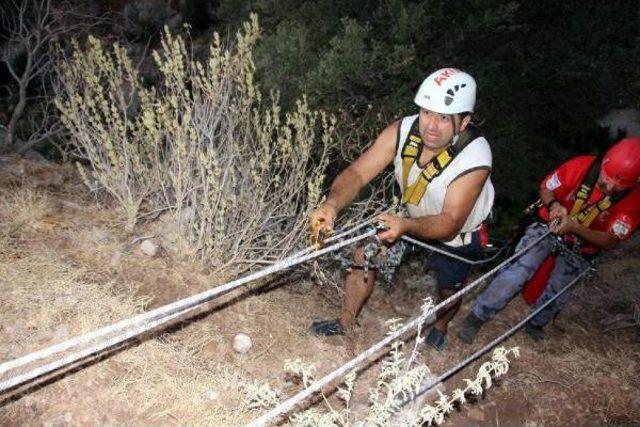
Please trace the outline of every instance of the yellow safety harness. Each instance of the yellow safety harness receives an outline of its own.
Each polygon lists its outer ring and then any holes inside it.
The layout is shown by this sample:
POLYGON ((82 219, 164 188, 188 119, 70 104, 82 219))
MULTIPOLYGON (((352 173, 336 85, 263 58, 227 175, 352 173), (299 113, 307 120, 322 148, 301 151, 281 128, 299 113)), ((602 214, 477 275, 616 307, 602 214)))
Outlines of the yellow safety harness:
POLYGON ((606 196, 596 202, 586 206, 585 205, 591 195, 600 172, 601 158, 596 158, 590 167, 585 179, 582 183, 578 192, 577 192, 575 201, 570 212, 570 216, 584 226, 588 228, 591 224, 600 214, 608 209, 617 201, 623 198, 628 193, 616 194, 611 197, 606 196))
POLYGON ((419 119, 415 118, 410 131, 405 141, 401 152, 402 166, 402 184, 403 194, 402 203, 417 205, 425 194, 428 185, 444 171, 451 163, 454 158, 472 141, 482 135, 480 129, 470 123, 466 126, 465 130, 460 133, 456 143, 451 145, 428 162, 422 170, 415 182, 409 185, 408 181, 409 173, 413 165, 419 158, 424 145, 419 130, 419 119))

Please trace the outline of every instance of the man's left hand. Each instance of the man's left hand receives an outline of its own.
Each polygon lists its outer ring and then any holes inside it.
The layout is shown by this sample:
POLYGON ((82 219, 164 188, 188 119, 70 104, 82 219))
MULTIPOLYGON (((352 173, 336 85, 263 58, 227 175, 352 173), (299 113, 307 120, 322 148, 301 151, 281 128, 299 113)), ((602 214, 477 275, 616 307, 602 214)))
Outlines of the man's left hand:
POLYGON ((406 233, 406 218, 401 217, 396 215, 386 214, 387 213, 379 215, 377 219, 387 229, 378 234, 378 237, 383 241, 389 243, 393 243, 399 239, 402 235, 406 233))

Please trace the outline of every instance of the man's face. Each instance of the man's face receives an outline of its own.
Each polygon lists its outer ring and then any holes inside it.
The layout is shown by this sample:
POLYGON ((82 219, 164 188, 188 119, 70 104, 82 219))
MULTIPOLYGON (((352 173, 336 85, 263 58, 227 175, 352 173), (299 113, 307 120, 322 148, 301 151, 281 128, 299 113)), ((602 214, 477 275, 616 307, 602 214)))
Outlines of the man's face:
POLYGON ((606 195, 611 195, 615 193, 619 193, 627 189, 628 187, 618 185, 613 181, 609 178, 601 171, 599 175, 597 183, 597 187, 606 195))
POLYGON ((419 129, 423 142, 428 148, 435 149, 441 148, 447 146, 451 141, 454 135, 454 120, 460 120, 456 116, 437 113, 421 108, 419 115, 419 129))

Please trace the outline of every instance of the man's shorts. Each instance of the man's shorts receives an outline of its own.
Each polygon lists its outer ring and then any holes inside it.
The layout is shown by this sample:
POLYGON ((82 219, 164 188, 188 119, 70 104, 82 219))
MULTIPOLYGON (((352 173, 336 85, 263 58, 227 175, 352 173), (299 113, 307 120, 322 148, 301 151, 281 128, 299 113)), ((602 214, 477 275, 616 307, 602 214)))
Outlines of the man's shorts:
MULTIPOLYGON (((472 265, 440 253, 424 250, 427 254, 426 261, 426 267, 434 272, 439 289, 458 290, 463 287, 470 272, 472 265)), ((411 253, 422 248, 413 245, 403 240, 400 240, 387 249, 383 258, 377 261, 379 271, 386 283, 390 286, 393 282, 395 277, 395 272, 404 259, 411 253)), ((433 245, 447 252, 452 253, 471 260, 477 259, 481 251, 480 232, 473 232, 470 244, 457 247, 452 247, 439 243, 433 245)))

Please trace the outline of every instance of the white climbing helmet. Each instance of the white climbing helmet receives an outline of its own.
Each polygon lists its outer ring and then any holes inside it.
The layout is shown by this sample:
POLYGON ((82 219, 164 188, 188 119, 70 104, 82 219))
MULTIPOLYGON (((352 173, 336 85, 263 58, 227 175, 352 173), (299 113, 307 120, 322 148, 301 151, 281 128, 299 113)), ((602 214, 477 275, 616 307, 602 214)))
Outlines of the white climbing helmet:
POLYGON ((456 114, 474 111, 476 95, 476 84, 474 79, 468 74, 458 69, 452 68, 444 68, 434 72, 425 79, 421 85, 415 97, 414 102, 419 106, 425 109, 442 114, 456 114))

